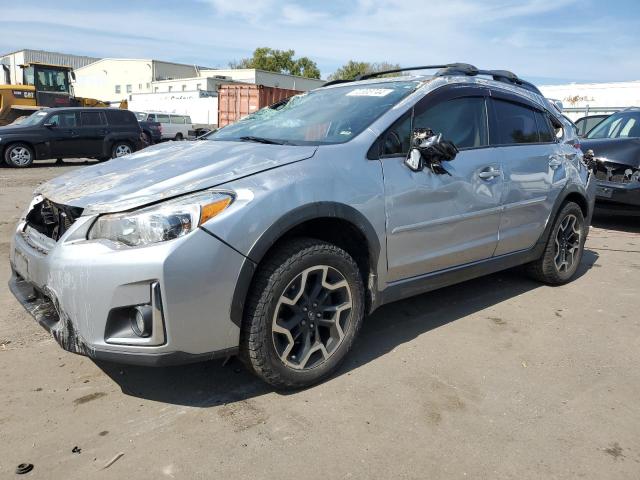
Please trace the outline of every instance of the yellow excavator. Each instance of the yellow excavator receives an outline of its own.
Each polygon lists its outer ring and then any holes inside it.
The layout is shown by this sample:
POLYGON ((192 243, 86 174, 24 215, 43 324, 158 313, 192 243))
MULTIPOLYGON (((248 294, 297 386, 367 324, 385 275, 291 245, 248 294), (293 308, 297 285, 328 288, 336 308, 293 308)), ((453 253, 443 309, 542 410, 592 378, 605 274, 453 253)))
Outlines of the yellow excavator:
MULTIPOLYGON (((109 107, 111 102, 104 102, 94 99, 74 96, 72 82, 76 78, 73 69, 69 67, 37 63, 30 63, 21 66, 23 74, 22 84, 14 85, 0 85, 0 126, 7 125, 29 115, 35 111, 45 108, 56 107, 109 107)), ((123 100, 120 104, 120 108, 128 108, 127 101, 123 100)))

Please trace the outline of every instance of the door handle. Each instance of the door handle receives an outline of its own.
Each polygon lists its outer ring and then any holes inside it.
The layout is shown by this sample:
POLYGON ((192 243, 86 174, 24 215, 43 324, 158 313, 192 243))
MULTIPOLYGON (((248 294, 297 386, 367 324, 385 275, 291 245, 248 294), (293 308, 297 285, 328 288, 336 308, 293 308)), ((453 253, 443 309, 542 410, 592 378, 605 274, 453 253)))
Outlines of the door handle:
POLYGON ((488 167, 478 173, 479 178, 486 180, 488 180, 492 179, 501 175, 501 170, 493 167, 488 167))
POLYGON ((549 167, 554 170, 558 168, 562 165, 562 161, 559 159, 555 157, 550 157, 549 163, 549 167))

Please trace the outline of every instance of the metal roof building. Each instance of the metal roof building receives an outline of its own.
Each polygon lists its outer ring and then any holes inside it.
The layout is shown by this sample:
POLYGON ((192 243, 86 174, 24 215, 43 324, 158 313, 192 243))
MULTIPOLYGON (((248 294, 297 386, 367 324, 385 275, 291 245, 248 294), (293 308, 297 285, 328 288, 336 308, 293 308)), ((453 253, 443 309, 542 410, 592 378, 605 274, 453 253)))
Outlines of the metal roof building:
POLYGON ((22 72, 19 65, 34 62, 55 65, 71 67, 75 69, 82 67, 100 60, 99 58, 38 50, 25 49, 5 54, 0 56, 0 65, 2 65, 2 72, 0 72, 0 84, 17 84, 22 83, 22 72))

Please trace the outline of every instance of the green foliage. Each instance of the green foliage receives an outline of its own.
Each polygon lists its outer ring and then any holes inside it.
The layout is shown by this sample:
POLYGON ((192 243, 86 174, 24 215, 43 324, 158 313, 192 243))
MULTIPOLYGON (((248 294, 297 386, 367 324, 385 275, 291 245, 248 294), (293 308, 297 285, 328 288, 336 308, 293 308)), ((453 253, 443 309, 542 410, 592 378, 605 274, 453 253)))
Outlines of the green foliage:
POLYGON ((357 76, 376 72, 400 68, 399 64, 392 64, 388 62, 371 63, 367 62, 360 62, 349 60, 348 62, 329 76, 329 80, 334 80, 338 79, 351 80, 355 79, 357 76))
POLYGON ((273 72, 297 75, 309 78, 320 78, 320 72, 315 62, 307 57, 301 57, 294 60, 295 50, 279 50, 266 47, 258 47, 253 53, 252 57, 243 59, 239 61, 230 62, 229 66, 232 68, 254 68, 273 72))

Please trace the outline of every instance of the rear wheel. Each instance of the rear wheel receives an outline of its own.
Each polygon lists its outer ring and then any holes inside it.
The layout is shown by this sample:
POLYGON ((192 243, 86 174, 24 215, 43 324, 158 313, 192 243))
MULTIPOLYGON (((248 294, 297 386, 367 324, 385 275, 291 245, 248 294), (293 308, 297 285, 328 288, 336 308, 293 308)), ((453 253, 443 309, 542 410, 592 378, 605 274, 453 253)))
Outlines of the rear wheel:
POLYGON ((364 286, 357 265, 348 253, 334 245, 312 239, 295 239, 279 247, 265 262, 258 272, 247 302, 241 333, 241 356, 250 369, 263 380, 277 387, 288 388, 299 388, 309 386, 323 379, 334 371, 350 349, 359 330, 364 314, 364 286))
POLYGON ((569 282, 575 274, 582 258, 584 250, 584 244, 586 240, 587 230, 582 210, 576 203, 568 202, 561 210, 557 216, 543 254, 539 259, 527 265, 528 273, 534 278, 550 285, 559 285, 569 282))
POLYGON ((117 142, 113 145, 112 152, 112 158, 116 158, 128 155, 133 153, 133 149, 129 143, 125 142, 117 142))
POLYGON ((31 166, 34 160, 34 153, 32 149, 29 145, 22 143, 16 143, 11 145, 10 145, 5 149, 4 158, 7 165, 17 168, 23 168, 31 166))
POLYGON ((150 135, 146 132, 143 132, 142 135, 142 140, 144 144, 145 147, 149 146, 152 144, 152 140, 150 135))

